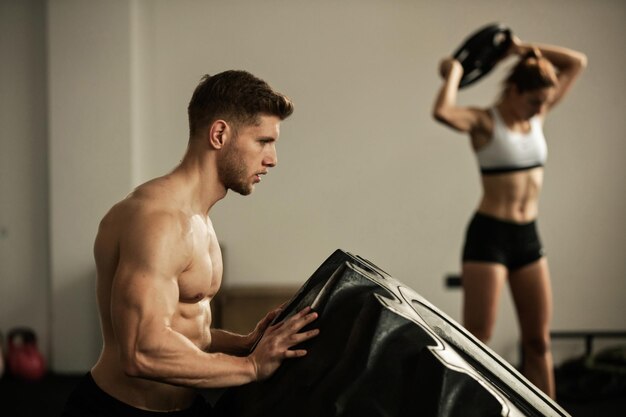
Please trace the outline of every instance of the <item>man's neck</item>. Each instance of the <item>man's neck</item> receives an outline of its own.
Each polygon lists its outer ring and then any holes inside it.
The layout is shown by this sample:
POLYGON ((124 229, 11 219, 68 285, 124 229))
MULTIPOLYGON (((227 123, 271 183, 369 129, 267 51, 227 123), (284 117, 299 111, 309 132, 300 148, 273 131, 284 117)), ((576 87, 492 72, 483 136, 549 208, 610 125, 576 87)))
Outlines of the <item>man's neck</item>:
POLYGON ((180 164, 171 172, 170 176, 174 179, 182 182, 189 193, 189 202, 191 209, 195 212, 207 215, 213 206, 227 195, 227 190, 218 178, 217 169, 214 156, 209 153, 203 153, 191 152, 188 150, 180 164))

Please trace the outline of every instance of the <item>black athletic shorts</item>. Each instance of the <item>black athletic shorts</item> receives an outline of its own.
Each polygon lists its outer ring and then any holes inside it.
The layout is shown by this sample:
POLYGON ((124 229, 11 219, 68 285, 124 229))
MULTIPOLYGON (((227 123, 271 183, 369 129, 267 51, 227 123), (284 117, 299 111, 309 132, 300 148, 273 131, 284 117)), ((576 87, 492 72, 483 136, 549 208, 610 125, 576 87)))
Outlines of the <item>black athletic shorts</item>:
POLYGON ((545 254, 537 231, 535 220, 529 223, 521 224, 505 221, 476 212, 467 228, 465 243, 463 251, 463 261, 478 261, 499 263, 504 265, 510 270, 518 269, 539 259, 545 254))
POLYGON ((82 379, 69 397, 61 417, 153 417, 157 416, 178 417, 196 417, 198 416, 207 417, 211 415, 210 406, 199 393, 193 404, 189 409, 170 412, 165 412, 147 411, 133 407, 122 402, 109 395, 103 391, 97 386, 90 373, 87 373, 82 379))

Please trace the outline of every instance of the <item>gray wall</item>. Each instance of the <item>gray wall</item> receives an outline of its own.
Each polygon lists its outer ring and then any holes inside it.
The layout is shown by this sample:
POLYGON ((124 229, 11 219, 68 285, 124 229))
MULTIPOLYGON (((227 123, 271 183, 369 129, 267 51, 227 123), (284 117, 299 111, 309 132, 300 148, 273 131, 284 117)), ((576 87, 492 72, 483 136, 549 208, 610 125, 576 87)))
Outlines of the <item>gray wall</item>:
MULTIPOLYGON (((24 100, 39 101, 41 92, 25 81, 22 53, 41 60, 47 46, 47 63, 35 67, 33 79, 47 79, 49 109, 17 105, 2 93, 2 199, 0 225, 9 232, 0 236, 2 285, 0 327, 3 332, 19 321, 52 336, 48 352, 57 371, 86 370, 98 354, 99 336, 94 306, 91 246, 100 216, 135 185, 174 167, 185 149, 187 133, 185 105, 201 75, 236 67, 250 70, 293 98, 297 112, 282 125, 278 165, 250 197, 230 195, 211 214, 228 256, 226 267, 228 284, 299 284, 337 247, 371 259, 458 320, 461 294, 443 287, 443 275, 457 272, 463 229, 479 198, 478 172, 466 138, 436 124, 430 117, 431 104, 440 82, 436 74, 437 60, 454 49, 465 35, 485 23, 499 21, 510 25, 523 40, 556 43, 586 52, 590 65, 566 101, 550 115, 545 128, 550 152, 539 222, 554 278, 554 329, 623 329, 626 264, 623 257, 626 241, 624 181, 626 177, 624 51, 626 4, 619 0, 502 1, 286 1, 89 1, 49 1, 44 19, 42 2, 1 2, 2 35, 8 30, 18 49, 1 42, 2 84, 18 89, 24 100), (49 176, 40 170, 47 162, 20 164, 15 155, 37 160, 48 146, 49 176), (48 118, 47 135, 29 130, 48 118), (31 270, 48 253, 51 267, 31 270), (34 41, 14 36, 21 31, 37 34, 34 41), (31 222, 50 218, 49 231, 31 222), (29 299, 29 288, 40 298, 35 306, 29 299), (28 231, 14 230, 20 222, 28 224, 28 231), (39 200, 49 191, 49 205, 39 200), (48 303, 53 314, 47 324, 48 303)), ((492 347, 507 359, 515 360, 517 330, 508 295, 503 301, 492 347)), ((477 85, 461 92, 461 103, 486 105, 495 99, 504 67, 477 85)))
POLYGON ((48 353, 48 343, 50 335, 50 314, 48 190, 47 98, 45 36, 45 4, 41 1, 10 1, 0 0, 0 332, 5 333, 15 326, 29 326, 36 330, 44 351, 48 353))

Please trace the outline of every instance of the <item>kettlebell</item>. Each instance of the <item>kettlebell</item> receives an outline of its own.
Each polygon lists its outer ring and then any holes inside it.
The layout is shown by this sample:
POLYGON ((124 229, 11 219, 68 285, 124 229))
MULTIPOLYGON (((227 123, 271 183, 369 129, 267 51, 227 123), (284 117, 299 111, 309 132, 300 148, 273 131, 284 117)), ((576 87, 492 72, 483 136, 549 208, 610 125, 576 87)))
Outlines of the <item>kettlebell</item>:
POLYGON ((15 328, 10 331, 7 338, 7 370, 16 377, 25 381, 34 382, 42 379, 46 371, 46 366, 44 357, 39 351, 37 345, 37 339, 34 331, 28 328, 15 328))
POLYGON ((3 348, 4 342, 2 333, 0 331, 0 377, 1 379, 4 373, 4 355, 3 348))

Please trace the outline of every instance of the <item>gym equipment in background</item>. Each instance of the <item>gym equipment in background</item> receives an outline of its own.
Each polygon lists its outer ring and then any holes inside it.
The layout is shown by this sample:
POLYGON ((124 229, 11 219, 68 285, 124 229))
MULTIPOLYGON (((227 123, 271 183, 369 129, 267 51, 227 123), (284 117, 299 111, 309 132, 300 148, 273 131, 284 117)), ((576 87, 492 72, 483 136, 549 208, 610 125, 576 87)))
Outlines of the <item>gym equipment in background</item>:
POLYGON ((5 367, 4 364, 4 352, 3 350, 4 342, 2 333, 0 331, 0 379, 3 376, 5 367))
POLYGON ((46 372, 46 364, 42 354, 38 351, 37 340, 34 330, 27 328, 21 327, 13 329, 8 333, 7 340, 7 361, 6 366, 11 375, 23 380, 33 382, 42 379, 46 372))
POLYGON ((309 327, 320 329, 320 335, 300 345, 308 351, 306 357, 285 360, 275 374, 269 379, 226 390, 214 407, 216 415, 245 417, 278 416, 324 417, 343 416, 394 417, 419 415, 424 417, 523 416, 569 416, 565 411, 528 381, 503 359, 475 338, 462 327, 418 294, 367 260, 338 249, 318 268, 275 320, 281 321, 309 305, 320 315, 309 327))
POLYGON ((463 76, 459 84, 459 88, 464 88, 474 83, 490 72, 500 60, 504 57, 512 42, 512 33, 510 29, 503 25, 495 23, 483 27, 478 30, 465 39, 461 46, 454 52, 453 57, 461 63, 464 71, 463 76))

